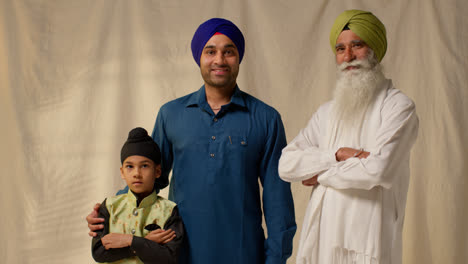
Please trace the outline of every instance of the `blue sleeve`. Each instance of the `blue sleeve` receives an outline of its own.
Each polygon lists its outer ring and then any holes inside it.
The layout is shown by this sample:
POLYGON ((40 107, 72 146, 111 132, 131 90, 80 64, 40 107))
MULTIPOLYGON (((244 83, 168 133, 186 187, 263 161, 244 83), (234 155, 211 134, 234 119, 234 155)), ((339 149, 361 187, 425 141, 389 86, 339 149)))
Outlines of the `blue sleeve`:
POLYGON ((271 264, 275 263, 282 264, 286 263, 287 258, 291 257, 293 239, 296 229, 294 206, 289 183, 285 182, 279 178, 278 169, 278 164, 282 149, 286 146, 286 139, 283 124, 278 113, 273 121, 269 122, 268 137, 266 142, 264 154, 260 166, 260 178, 263 188, 263 203, 265 219, 268 232, 268 236, 265 242, 265 247, 266 263, 271 264))
POLYGON ((168 182, 169 174, 172 168, 173 160, 172 149, 172 145, 167 136, 166 131, 166 116, 164 111, 165 107, 162 106, 157 116, 155 124, 153 129, 152 136, 153 140, 157 143, 160 149, 161 153, 161 169, 162 171, 160 179, 164 179, 168 182))
POLYGON ((127 184, 125 187, 117 192, 116 195, 120 195, 123 194, 128 193, 129 188, 128 188, 127 184))

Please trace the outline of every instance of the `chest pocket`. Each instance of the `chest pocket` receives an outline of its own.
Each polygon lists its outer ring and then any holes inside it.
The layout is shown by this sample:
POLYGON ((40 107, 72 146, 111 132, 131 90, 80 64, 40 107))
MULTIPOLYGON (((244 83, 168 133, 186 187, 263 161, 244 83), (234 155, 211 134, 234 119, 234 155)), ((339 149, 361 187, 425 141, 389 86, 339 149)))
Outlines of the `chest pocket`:
POLYGON ((249 148, 249 143, 246 136, 232 135, 228 135, 226 141, 224 148, 225 149, 224 153, 225 165, 227 167, 234 166, 238 170, 245 166, 248 160, 249 152, 251 149, 251 145, 249 148))
POLYGON ((221 139, 218 146, 218 154, 215 158, 214 163, 212 163, 213 169, 207 174, 207 184, 219 184, 226 185, 235 184, 234 182, 239 181, 237 175, 244 171, 248 158, 248 141, 246 136, 241 136, 234 134, 226 134, 221 139))
POLYGON ((247 137, 243 136, 233 135, 229 135, 227 136, 227 140, 228 148, 238 149, 236 148, 246 149, 248 145, 247 137))

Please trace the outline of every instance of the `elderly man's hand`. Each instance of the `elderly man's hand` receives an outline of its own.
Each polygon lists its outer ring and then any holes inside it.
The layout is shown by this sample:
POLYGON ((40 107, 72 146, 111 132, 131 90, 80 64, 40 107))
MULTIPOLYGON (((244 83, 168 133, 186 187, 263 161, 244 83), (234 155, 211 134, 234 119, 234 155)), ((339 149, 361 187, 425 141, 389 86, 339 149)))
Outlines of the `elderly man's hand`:
POLYGON ((370 152, 367 152, 361 149, 357 149, 345 147, 341 147, 343 148, 339 148, 335 155, 337 161, 344 161, 348 159, 348 158, 355 157, 361 159, 367 158, 370 154, 370 152))
POLYGON ((88 227, 90 231, 88 234, 90 235, 88 236, 94 237, 98 234, 93 231, 96 231, 104 228, 104 225, 99 223, 102 223, 106 220, 103 218, 98 218, 98 211, 101 204, 99 203, 97 203, 94 207, 92 212, 86 217, 86 220, 88 224, 88 227))
POLYGON ((318 184, 319 184, 317 180, 318 179, 318 175, 316 175, 311 178, 306 180, 303 180, 302 183, 304 186, 314 186, 318 184))

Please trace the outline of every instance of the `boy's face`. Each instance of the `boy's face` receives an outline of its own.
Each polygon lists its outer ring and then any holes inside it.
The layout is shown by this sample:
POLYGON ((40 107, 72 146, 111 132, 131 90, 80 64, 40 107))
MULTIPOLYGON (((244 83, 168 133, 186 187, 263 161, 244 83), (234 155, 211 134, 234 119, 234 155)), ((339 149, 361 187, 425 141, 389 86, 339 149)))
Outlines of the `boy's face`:
POLYGON ((153 191, 155 180, 161 176, 161 169, 160 165, 156 165, 153 161, 143 156, 133 155, 135 156, 130 156, 125 159, 120 169, 121 173, 121 177, 125 180, 130 190, 141 198, 148 196, 153 191))

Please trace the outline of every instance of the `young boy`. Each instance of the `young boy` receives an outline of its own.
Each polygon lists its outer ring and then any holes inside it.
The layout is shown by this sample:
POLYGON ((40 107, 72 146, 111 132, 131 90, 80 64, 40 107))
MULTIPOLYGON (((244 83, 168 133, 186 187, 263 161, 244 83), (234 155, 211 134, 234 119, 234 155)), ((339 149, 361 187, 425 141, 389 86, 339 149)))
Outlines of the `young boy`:
POLYGON ((143 128, 136 128, 130 131, 128 138, 121 150, 121 176, 126 182, 129 188, 128 193, 119 195, 105 199, 99 209, 99 216, 105 219, 103 230, 96 231, 97 235, 92 241, 92 256, 98 262, 133 263, 177 263, 178 251, 183 240, 184 233, 183 224, 178 212, 176 204, 157 195, 154 186, 161 174, 161 154, 158 146, 143 128), (145 238, 150 232, 151 240, 145 238))

